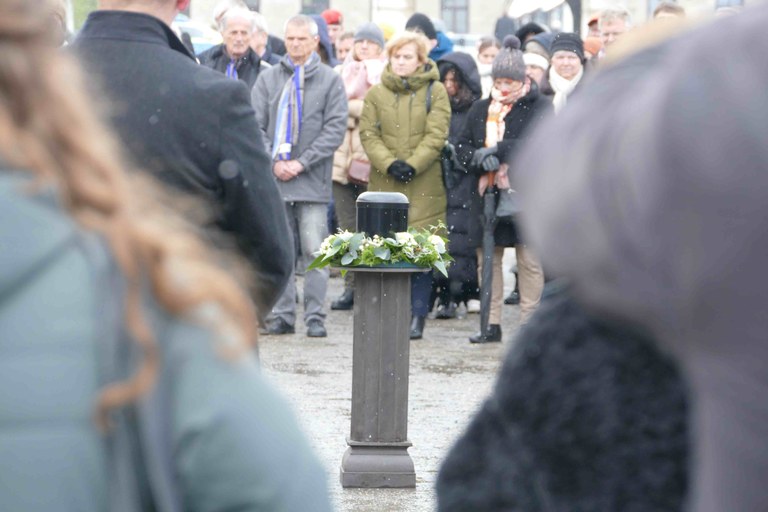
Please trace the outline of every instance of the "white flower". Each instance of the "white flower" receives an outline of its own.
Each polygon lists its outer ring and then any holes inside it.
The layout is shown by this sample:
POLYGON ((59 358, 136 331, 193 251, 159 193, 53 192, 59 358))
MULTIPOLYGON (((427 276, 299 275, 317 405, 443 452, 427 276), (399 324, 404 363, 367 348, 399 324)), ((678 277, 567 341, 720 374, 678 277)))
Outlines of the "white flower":
POLYGON ((412 246, 416 244, 414 237, 410 233, 406 232, 399 232, 395 234, 395 236, 397 242, 402 245, 410 245, 412 246))
POLYGON ((347 230, 346 230, 336 235, 345 242, 348 242, 354 235, 355 234, 347 230))
POLYGON ((430 243, 434 246, 439 255, 445 253, 446 249, 444 241, 442 238, 436 235, 430 235, 428 239, 430 243))

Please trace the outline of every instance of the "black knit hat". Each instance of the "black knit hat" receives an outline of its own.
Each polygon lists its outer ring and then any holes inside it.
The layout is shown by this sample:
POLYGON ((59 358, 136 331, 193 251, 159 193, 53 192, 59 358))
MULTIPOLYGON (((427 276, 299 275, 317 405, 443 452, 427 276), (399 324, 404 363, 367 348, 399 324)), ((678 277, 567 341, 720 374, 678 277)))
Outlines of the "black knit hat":
POLYGON ((518 81, 524 81, 526 76, 526 67, 523 58, 523 54, 520 48, 520 41, 517 37, 510 35, 505 38, 501 49, 495 58, 492 65, 491 75, 494 80, 498 78, 506 78, 518 81))
POLYGON ((426 15, 419 13, 414 13, 408 20, 405 27, 407 31, 417 29, 425 35, 429 39, 437 39, 437 32, 432 22, 426 15))
POLYGON ((551 53, 553 56, 556 51, 568 51, 576 53, 582 62, 585 59, 583 42, 577 34, 562 32, 555 35, 554 39, 551 46, 551 53))

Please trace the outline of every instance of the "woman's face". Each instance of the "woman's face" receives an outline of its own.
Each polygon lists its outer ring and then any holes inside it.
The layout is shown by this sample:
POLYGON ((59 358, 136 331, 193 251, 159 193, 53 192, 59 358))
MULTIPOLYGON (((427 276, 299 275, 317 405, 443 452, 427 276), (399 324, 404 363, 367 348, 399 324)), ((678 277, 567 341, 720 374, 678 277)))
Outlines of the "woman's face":
POLYGON ((366 40, 359 40, 354 43, 354 54, 357 60, 364 60, 377 58, 381 54, 382 48, 376 43, 366 40))
POLYGON ((393 53, 390 59, 390 63, 393 71, 397 76, 406 77, 411 75, 420 67, 421 63, 418 57, 417 47, 415 43, 408 43, 397 50, 393 53))
POLYGON ((450 97, 454 97, 458 92, 459 88, 459 84, 454 70, 449 70, 446 74, 443 83, 449 96, 450 97))
POLYGON ((536 82, 536 84, 540 86, 545 75, 545 70, 538 66, 526 65, 526 74, 532 81, 536 82))
POLYGON ((524 86, 523 82, 506 78, 498 78, 494 80, 493 85, 501 94, 502 97, 512 96, 515 97, 519 96, 524 86))
POLYGON ((569 51, 559 50, 554 53, 551 59, 551 65, 560 76, 567 80, 570 80, 574 78, 582 68, 582 64, 580 58, 573 52, 569 51))
POLYGON ((499 50, 495 45, 490 45, 478 53, 478 61, 482 64, 492 64, 494 59, 499 52, 499 50))

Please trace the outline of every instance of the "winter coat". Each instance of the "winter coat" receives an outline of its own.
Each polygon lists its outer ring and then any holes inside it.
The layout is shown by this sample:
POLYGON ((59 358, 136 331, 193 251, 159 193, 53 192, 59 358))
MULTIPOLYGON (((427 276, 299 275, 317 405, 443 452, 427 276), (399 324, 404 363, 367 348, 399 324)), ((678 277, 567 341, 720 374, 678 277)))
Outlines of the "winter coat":
POLYGON ((668 350, 676 356, 689 381, 694 404, 691 420, 694 479, 687 509, 698 512, 763 511, 768 503, 768 342, 766 267, 768 251, 768 143, 768 97, 752 84, 768 81, 764 55, 768 5, 760 2, 738 14, 680 33, 600 70, 599 77, 571 98, 561 113, 544 126, 523 156, 522 173, 515 177, 527 212, 527 230, 548 273, 572 278, 576 297, 592 310, 640 325, 651 331, 668 350), (712 33, 732 33, 727 46, 713 40, 712 33), (750 83, 734 79, 749 73, 750 83))
POLYGON ((430 52, 428 57, 435 62, 445 55, 453 51, 454 43, 445 33, 437 31, 437 44, 430 52))
MULTIPOLYGON (((238 79, 244 81, 250 91, 255 83, 259 73, 262 68, 262 63, 261 59, 250 47, 244 56, 237 60, 236 68, 238 75, 238 79)), ((199 60, 201 65, 208 67, 222 73, 226 73, 227 68, 232 59, 227 55, 225 45, 222 43, 198 55, 199 60)))
POLYGON ((342 184, 347 184, 349 168, 353 160, 368 161, 367 156, 360 140, 360 132, 359 127, 363 106, 364 97, 367 92, 375 83, 379 83, 382 69, 385 64, 384 60, 355 61, 352 56, 348 56, 350 60, 337 67, 336 71, 350 83, 345 82, 345 88, 348 100, 349 114, 346 134, 343 142, 334 154, 333 173, 333 181, 342 184))
POLYGON ((141 13, 99 10, 91 13, 79 34, 74 46, 86 69, 111 101, 112 120, 126 151, 138 168, 146 169, 166 184, 204 198, 219 215, 219 226, 234 235, 239 246, 252 265, 259 288, 255 296, 260 312, 269 312, 285 285, 292 270, 293 245, 286 222, 282 221, 284 208, 277 191, 245 85, 198 64, 169 27, 159 19, 141 13))
MULTIPOLYGON (((519 150, 529 136, 533 126, 552 111, 551 99, 540 94, 536 85, 532 83, 530 92, 524 97, 517 101, 505 119, 505 131, 503 139, 497 143, 497 156, 500 162, 510 164, 509 174, 513 175, 516 170, 515 159, 519 150)), ((486 121, 491 100, 487 98, 474 103, 469 112, 465 126, 456 148, 459 161, 466 166, 471 174, 474 206, 471 211, 483 213, 483 199, 477 192, 479 178, 483 173, 482 169, 471 168, 470 164, 476 149, 485 147, 486 131, 486 121)), ((512 247, 521 242, 515 222, 499 222, 494 232, 496 246, 512 247)), ((480 214, 469 217, 468 240, 475 248, 482 245, 483 222, 480 214)))
MULTIPOLYGON (((292 158, 299 161, 304 167, 304 171, 291 181, 280 181, 275 179, 282 198, 285 202, 329 202, 331 198, 331 179, 333 154, 343 141, 347 128, 348 108, 346 96, 341 78, 333 69, 321 63, 318 55, 313 53, 305 65, 305 81, 302 102, 302 121, 298 144, 292 152, 292 158)), ((277 111, 284 85, 293 75, 293 67, 287 54, 279 64, 261 72, 252 91, 252 101, 268 154, 272 154, 277 118, 277 111)))
MULTIPOLYGON (((459 180, 455 187, 447 191, 446 225, 448 229, 449 252, 455 260, 448 269, 449 279, 462 282, 477 282, 477 265, 476 248, 479 242, 470 239, 470 224, 482 212, 477 210, 477 179, 466 172, 462 173, 458 174, 459 180)), ((457 144, 462 133, 470 108, 480 97, 482 93, 480 77, 474 60, 470 55, 460 52, 452 52, 441 58, 437 63, 443 77, 449 68, 459 74, 459 79, 470 92, 470 96, 459 103, 451 97, 451 120, 448 139, 453 145, 457 144)))
POLYGON ((342 143, 334 154, 332 175, 333 181, 342 184, 348 184, 348 171, 351 164, 352 160, 368 161, 368 158, 360 140, 360 131, 359 127, 360 117, 362 113, 363 103, 363 99, 353 99, 348 101, 349 112, 346 132, 342 143))
MULTIPOLYGON (((155 386, 135 404, 115 413, 111 434, 101 435, 94 422, 95 399, 107 384, 135 374, 131 362, 140 359, 138 345, 127 337, 122 302, 124 283, 107 243, 81 227, 61 207, 49 187, 33 194, 29 175, 2 169, 0 173, 0 260, 4 266, 0 278, 0 403, 0 511, 25 511, 100 512, 108 510, 150 510, 148 503, 135 504, 147 484, 158 503, 175 498, 183 510, 216 510, 283 511, 330 510, 325 474, 286 403, 262 377, 253 353, 232 361, 221 357, 221 340, 190 315, 185 319, 169 315, 149 297, 141 309, 156 337, 160 366, 155 386)), ((157 512, 170 510, 162 504, 157 512)))
POLYGON ((409 225, 424 228, 444 220, 446 205, 446 198, 439 158, 447 138, 450 119, 450 104, 444 86, 440 83, 437 65, 431 60, 406 79, 396 76, 388 64, 382 75, 382 83, 372 87, 365 98, 360 124, 360 138, 372 165, 369 191, 388 191, 405 193, 410 202, 409 225), (407 162, 416 170, 416 176, 408 183, 399 182, 386 173, 388 168, 397 159, 407 162), (427 89, 431 82, 431 109, 427 112, 427 89))
POLYGON ((439 512, 498 511, 542 512, 547 511, 654 511, 677 512, 684 510, 688 478, 688 441, 686 388, 678 368, 651 341, 626 325, 604 323, 589 315, 565 292, 544 297, 540 306, 512 343, 492 392, 448 454, 440 468, 436 487, 439 512))

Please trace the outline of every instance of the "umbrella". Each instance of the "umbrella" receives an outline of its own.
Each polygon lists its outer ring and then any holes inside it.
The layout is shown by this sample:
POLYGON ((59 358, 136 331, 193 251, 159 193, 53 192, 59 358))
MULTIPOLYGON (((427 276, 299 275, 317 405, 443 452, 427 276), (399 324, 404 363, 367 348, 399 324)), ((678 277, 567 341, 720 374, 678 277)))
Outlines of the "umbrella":
POLYGON ((486 335, 488 331, 489 317, 492 291, 493 271, 493 257, 495 246, 494 232, 497 221, 495 211, 496 207, 495 190, 495 172, 487 173, 489 180, 488 185, 483 197, 483 237, 482 241, 483 263, 481 281, 481 309, 480 313, 481 325, 480 332, 482 336, 486 335))

